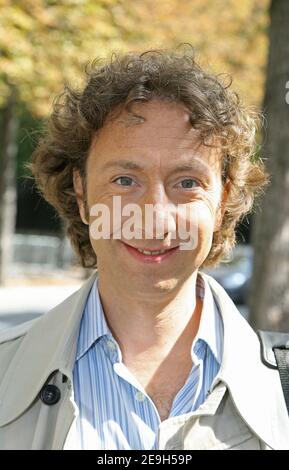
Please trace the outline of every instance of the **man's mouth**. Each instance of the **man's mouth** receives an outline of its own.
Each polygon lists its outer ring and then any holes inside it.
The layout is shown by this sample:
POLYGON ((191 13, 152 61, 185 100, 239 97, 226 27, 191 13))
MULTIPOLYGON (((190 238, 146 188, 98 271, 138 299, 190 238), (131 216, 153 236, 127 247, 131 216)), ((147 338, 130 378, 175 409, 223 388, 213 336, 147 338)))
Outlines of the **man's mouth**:
POLYGON ((164 253, 170 249, 155 250, 153 251, 142 249, 136 248, 138 251, 144 254, 149 255, 155 255, 164 253))
POLYGON ((179 246, 172 247, 168 248, 163 248, 152 250, 141 248, 134 247, 129 245, 124 242, 122 242, 123 244, 130 253, 135 257, 141 261, 150 262, 160 262, 168 258, 174 253, 178 250, 179 246))

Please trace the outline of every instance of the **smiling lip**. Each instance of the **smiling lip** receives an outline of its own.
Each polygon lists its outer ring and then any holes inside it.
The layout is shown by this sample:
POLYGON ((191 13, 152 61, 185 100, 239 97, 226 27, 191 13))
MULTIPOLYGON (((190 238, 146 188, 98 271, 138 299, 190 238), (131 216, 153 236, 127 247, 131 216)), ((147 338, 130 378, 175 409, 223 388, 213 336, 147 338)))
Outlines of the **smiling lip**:
MULTIPOLYGON (((122 242, 123 246, 127 249, 127 251, 137 259, 140 261, 148 263, 159 263, 166 259, 171 257, 174 253, 178 251, 179 246, 173 248, 167 249, 167 251, 162 254, 160 254, 150 255, 139 252, 138 249, 126 244, 127 243, 122 242)), ((159 248, 159 250, 163 249, 165 248, 159 248)), ((157 251, 156 249, 154 250, 150 250, 153 251, 157 251)))

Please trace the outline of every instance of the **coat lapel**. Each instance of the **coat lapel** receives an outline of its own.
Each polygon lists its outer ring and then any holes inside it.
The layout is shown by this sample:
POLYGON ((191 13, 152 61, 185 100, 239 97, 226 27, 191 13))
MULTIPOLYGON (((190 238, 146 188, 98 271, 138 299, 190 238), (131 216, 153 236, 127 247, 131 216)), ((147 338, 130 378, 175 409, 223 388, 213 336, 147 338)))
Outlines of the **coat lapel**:
POLYGON ((278 371, 267 367, 261 362, 259 340, 256 334, 239 312, 232 301, 221 286, 210 276, 205 275, 218 306, 223 320, 224 328, 224 344, 222 364, 219 372, 211 388, 219 381, 224 382, 227 386, 234 404, 240 414, 254 433, 258 435, 266 444, 274 449, 289 449, 289 421, 278 371))
POLYGON ((80 322, 87 297, 95 278, 95 272, 84 284, 80 289, 42 317, 36 320, 34 324, 23 337, 21 343, 8 368, 0 384, 0 426, 7 424, 13 420, 27 409, 31 403, 37 396, 42 387, 52 373, 58 370, 62 372, 72 380, 72 371, 76 352, 78 333, 80 322))

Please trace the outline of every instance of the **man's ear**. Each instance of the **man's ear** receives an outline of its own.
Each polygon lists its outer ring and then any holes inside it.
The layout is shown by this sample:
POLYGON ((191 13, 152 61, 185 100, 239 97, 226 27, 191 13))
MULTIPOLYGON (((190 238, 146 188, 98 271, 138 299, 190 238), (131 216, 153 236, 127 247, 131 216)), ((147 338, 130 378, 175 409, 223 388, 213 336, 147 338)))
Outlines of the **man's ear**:
POLYGON ((74 191, 76 195, 77 205, 78 203, 79 212, 82 222, 87 225, 89 224, 87 220, 86 215, 84 199, 84 191, 82 179, 79 170, 78 170, 74 168, 73 171, 73 181, 74 191))
POLYGON ((230 180, 227 180, 223 187, 222 192, 221 201, 217 210, 215 223, 214 232, 218 231, 220 229, 222 222, 226 206, 226 204, 229 194, 231 188, 231 184, 230 180))

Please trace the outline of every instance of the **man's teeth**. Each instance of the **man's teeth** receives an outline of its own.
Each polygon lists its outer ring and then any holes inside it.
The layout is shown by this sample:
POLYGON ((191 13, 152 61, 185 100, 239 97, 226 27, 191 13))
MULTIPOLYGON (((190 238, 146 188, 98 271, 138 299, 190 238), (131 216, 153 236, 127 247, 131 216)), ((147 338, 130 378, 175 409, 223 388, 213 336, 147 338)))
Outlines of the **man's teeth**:
POLYGON ((147 255, 153 255, 162 254, 166 252, 167 250, 151 251, 138 249, 136 249, 140 252, 147 255))

